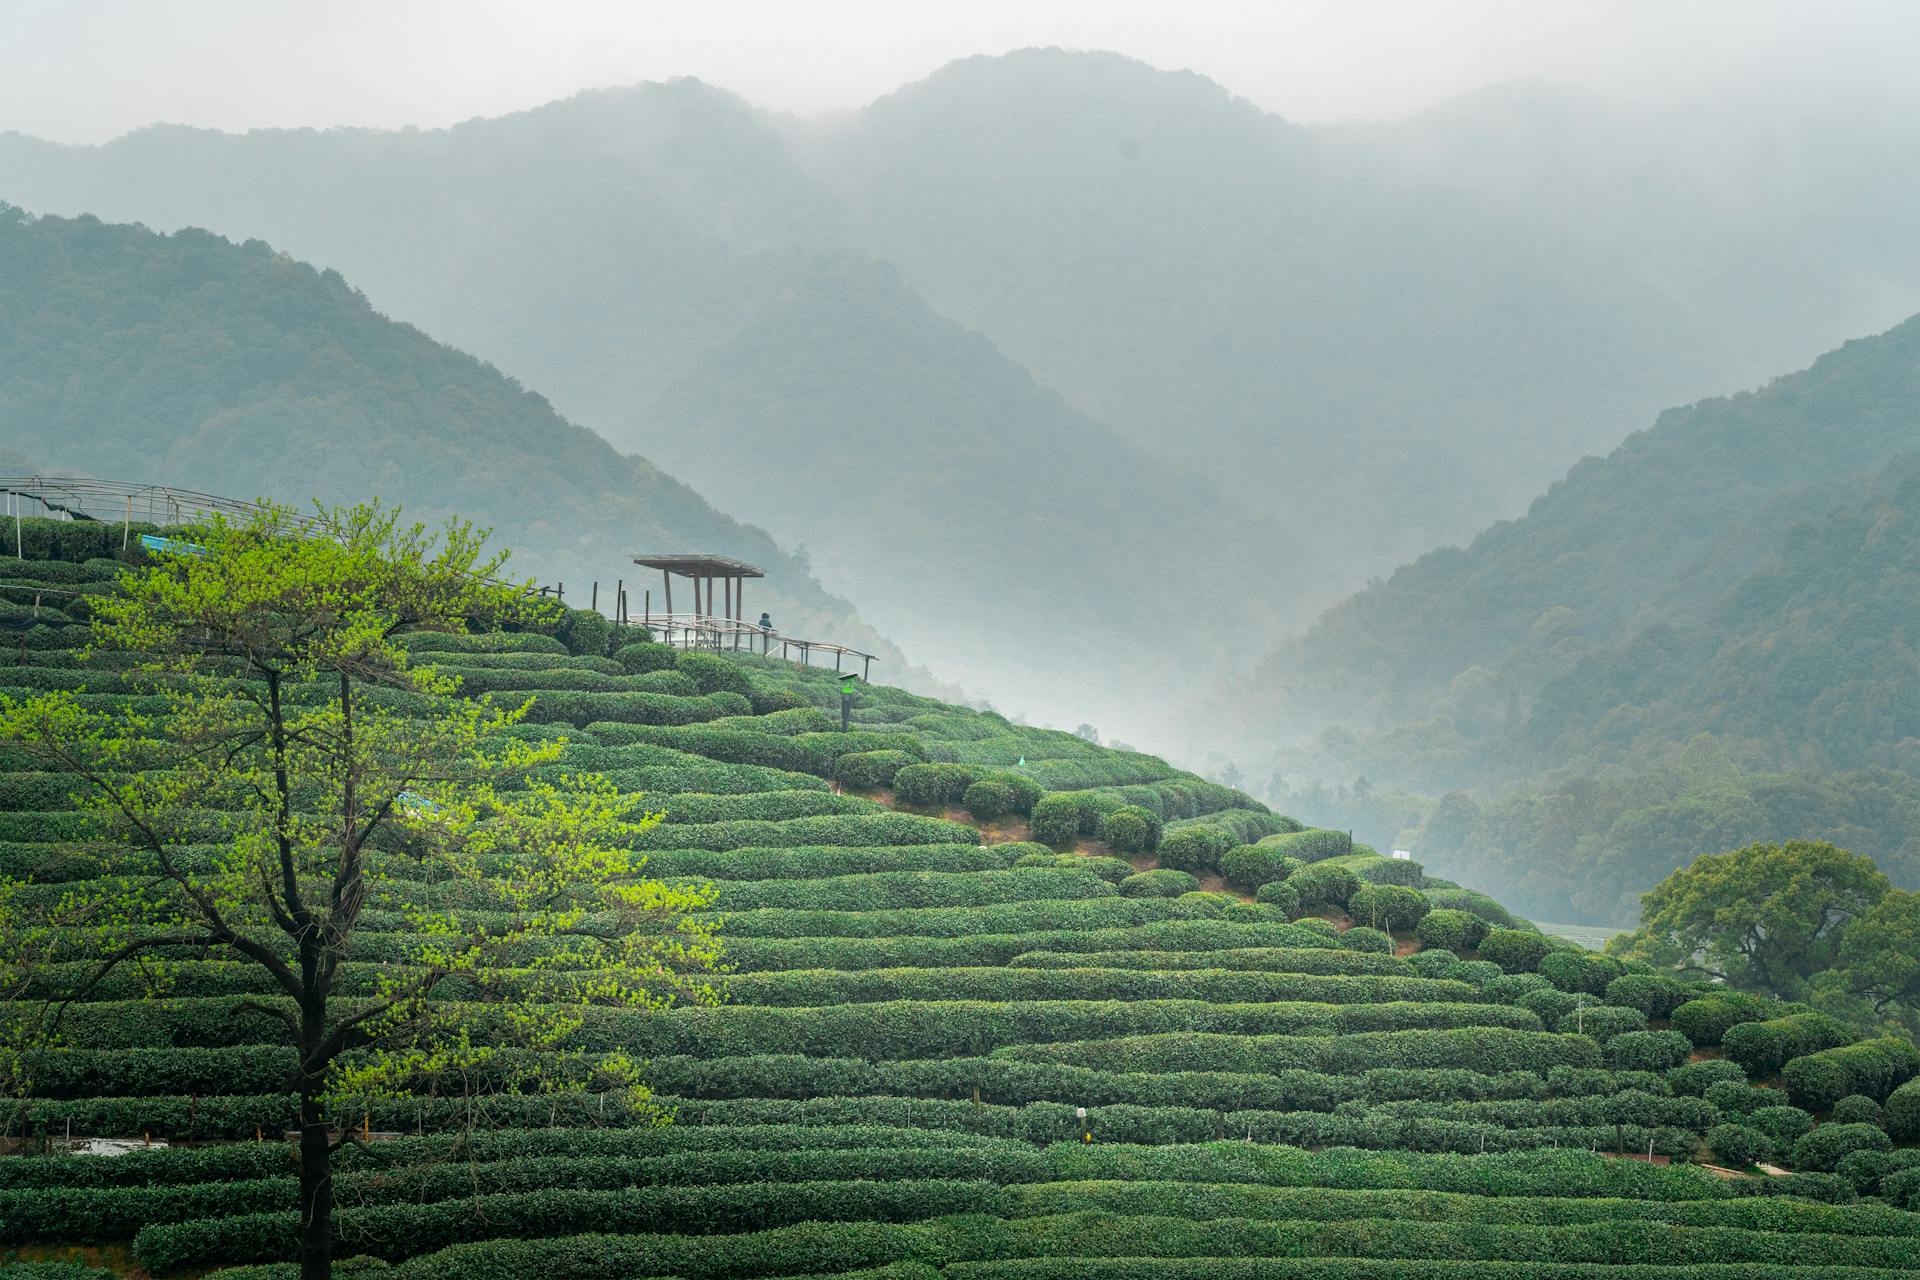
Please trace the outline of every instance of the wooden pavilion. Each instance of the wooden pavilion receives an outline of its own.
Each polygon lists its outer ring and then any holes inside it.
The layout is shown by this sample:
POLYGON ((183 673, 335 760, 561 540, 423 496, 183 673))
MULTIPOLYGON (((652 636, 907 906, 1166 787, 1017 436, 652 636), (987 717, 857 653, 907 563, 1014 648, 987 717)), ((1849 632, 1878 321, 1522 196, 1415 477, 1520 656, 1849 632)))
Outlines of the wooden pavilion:
POLYGON ((677 576, 687 578, 691 585, 693 608, 690 612, 696 617, 717 621, 742 622, 743 608, 741 600, 745 579, 766 576, 760 568, 732 558, 707 554, 665 554, 635 556, 634 563, 643 567, 661 570, 663 577, 665 613, 670 619, 674 615, 672 581, 677 576), (714 589, 716 582, 720 583, 723 597, 719 610, 715 610, 714 589))

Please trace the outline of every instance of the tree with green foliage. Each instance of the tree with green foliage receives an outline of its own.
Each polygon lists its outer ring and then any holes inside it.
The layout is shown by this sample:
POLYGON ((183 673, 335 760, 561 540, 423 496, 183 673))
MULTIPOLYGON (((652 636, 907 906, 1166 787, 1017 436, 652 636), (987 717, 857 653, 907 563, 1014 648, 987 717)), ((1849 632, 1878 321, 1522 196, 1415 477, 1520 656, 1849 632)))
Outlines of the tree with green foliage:
POLYGON ((1839 945, 1840 982, 1849 994, 1867 1003, 1875 1016, 1887 1016, 1899 1010, 1920 1010, 1920 894, 1892 888, 1846 928, 1839 945))
POLYGON ((523 711, 457 697, 457 681, 413 664, 398 638, 411 631, 464 631, 471 622, 523 621, 548 609, 521 588, 495 581, 505 556, 484 554, 484 534, 457 520, 436 536, 376 505, 328 511, 306 521, 279 507, 196 531, 192 542, 123 575, 118 594, 96 598, 92 651, 131 663, 165 710, 101 709, 65 691, 0 702, 0 740, 76 777, 103 837, 78 853, 98 860, 97 873, 62 897, 59 921, 14 921, 12 932, 54 939, 40 959, 88 961, 83 976, 47 1002, 51 1035, 68 1005, 129 968, 160 994, 178 957, 233 960, 264 970, 274 995, 235 1001, 233 1015, 278 1027, 297 1058, 285 1089, 299 1098, 298 1172, 302 1277, 331 1274, 332 1159, 350 1098, 404 1096, 485 1076, 504 1089, 602 1089, 646 1118, 665 1121, 631 1060, 569 1049, 589 1004, 652 1009, 677 1001, 713 1003, 718 939, 691 915, 704 894, 644 878, 632 839, 659 816, 641 814, 603 778, 531 775, 557 759, 562 743, 524 739, 512 730, 523 711), (343 967, 365 960, 366 917, 375 912, 404 919, 399 960, 387 953, 374 994, 343 997, 335 988, 343 967), (458 885, 462 907, 433 906, 433 885, 458 885))
POLYGON ((1665 879, 1645 896, 1642 928, 1609 941, 1610 953, 1722 979, 1737 988, 1764 992, 1787 1000, 1804 998, 1816 976, 1837 966, 1848 925, 1864 916, 1888 893, 1891 885, 1871 860, 1822 841, 1791 841, 1784 844, 1755 844, 1725 853, 1702 856, 1665 879))

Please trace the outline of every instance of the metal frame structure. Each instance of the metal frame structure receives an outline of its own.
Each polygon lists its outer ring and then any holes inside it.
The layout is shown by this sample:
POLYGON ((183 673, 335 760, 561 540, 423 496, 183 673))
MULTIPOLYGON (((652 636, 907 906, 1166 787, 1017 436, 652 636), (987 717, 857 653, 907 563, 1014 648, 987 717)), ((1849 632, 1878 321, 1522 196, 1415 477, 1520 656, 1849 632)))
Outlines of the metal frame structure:
MULTIPOLYGON (((764 570, 743 561, 713 554, 690 553, 634 556, 633 563, 663 572, 666 612, 655 614, 648 603, 638 620, 626 610, 624 588, 617 593, 615 623, 645 626, 665 643, 685 648, 757 652, 770 657, 772 644, 780 643, 783 658, 810 666, 813 652, 834 654, 834 671, 841 674, 848 659, 860 658, 864 680, 876 655, 836 644, 793 637, 743 621, 744 580, 765 577, 764 570), (696 608, 691 614, 672 612, 672 579, 677 575, 691 580, 696 608), (715 613, 714 582, 722 583, 722 609, 715 613)), ((123 524, 123 548, 131 544, 131 524, 136 521, 162 525, 187 524, 217 514, 240 518, 261 510, 261 504, 175 487, 77 476, 0 476, 0 493, 6 496, 5 516, 14 524, 16 556, 24 554, 19 522, 27 515, 123 524)), ((291 519, 302 528, 312 528, 319 522, 296 513, 291 519)), ((537 588, 540 593, 560 597, 560 586, 537 588)), ((63 592, 17 587, 46 595, 63 592)))
MULTIPOLYGON (((16 552, 20 549, 19 528, 23 515, 123 524, 123 548, 130 542, 130 525, 135 521, 165 525, 189 523, 216 514, 244 517, 261 509, 259 504, 181 488, 82 477, 38 476, 0 476, 0 493, 6 494, 6 515, 15 524, 16 552), (28 503, 37 504, 38 510, 28 510, 28 503)), ((294 520, 304 526, 313 523, 309 518, 295 515, 294 520)))

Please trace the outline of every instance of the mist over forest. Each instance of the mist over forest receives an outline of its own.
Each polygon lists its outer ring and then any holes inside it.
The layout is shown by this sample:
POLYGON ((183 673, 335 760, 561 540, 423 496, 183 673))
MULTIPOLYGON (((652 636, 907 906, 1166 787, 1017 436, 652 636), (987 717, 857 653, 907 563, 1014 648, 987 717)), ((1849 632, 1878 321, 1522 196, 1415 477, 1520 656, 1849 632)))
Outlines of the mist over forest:
MULTIPOLYGON (((205 229, 335 271, 377 311, 489 363, 580 425, 774 539, 929 675, 1007 711, 1169 751, 1280 798, 1302 786, 1399 794, 1392 811, 1350 811, 1377 843, 1408 839, 1441 795, 1668 768, 1697 734, 1712 734, 1738 769, 1907 771, 1898 720, 1865 730, 1811 704, 1848 696, 1822 677, 1789 708, 1740 709, 1743 654, 1723 633, 1773 625, 1754 603, 1806 548, 1787 527, 1836 518, 1898 482, 1883 470, 1912 439, 1910 342, 1870 370, 1769 381, 1901 321, 1920 304, 1920 165, 1901 114, 1748 98, 1661 106, 1538 82, 1491 86, 1395 121, 1296 126, 1199 75, 1104 53, 1037 49, 960 60, 852 112, 796 119, 694 79, 607 89, 445 129, 208 130, 156 125, 93 147, 0 136, 0 194, 27 212, 205 229)), ((75 432, 28 413, 20 443, 43 466, 100 467, 86 440, 122 445, 134 420, 107 412, 75 432)), ((507 529, 583 498, 606 470, 566 467, 497 517, 507 529)), ((529 569, 576 582, 617 576, 616 559, 531 541, 529 569)), ((229 454, 222 484, 279 491, 289 478, 229 454)))
POLYGON ((438 1280, 535 1275, 567 1280, 1890 1280, 1920 1272, 1920 11, 1894 0, 1357 0, 1341 5, 1116 0, 1098 5, 430 0, 328 7, 0 1, 0 1276, 7 1280, 438 1280))

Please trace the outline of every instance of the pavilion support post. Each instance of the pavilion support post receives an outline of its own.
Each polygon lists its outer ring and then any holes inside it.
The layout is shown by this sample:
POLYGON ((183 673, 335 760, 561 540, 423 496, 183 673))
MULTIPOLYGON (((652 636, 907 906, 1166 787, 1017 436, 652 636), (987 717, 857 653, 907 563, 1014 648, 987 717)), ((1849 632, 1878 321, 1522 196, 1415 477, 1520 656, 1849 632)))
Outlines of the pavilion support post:
POLYGON ((665 607, 668 618, 668 631, 670 637, 671 627, 671 616, 673 612, 671 590, 671 575, 670 571, 663 570, 663 576, 665 595, 665 607))
POLYGON ((870 656, 863 655, 863 681, 870 680, 870 665, 872 660, 870 656))

